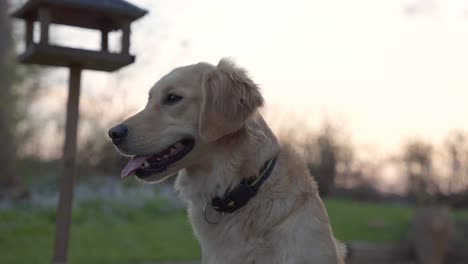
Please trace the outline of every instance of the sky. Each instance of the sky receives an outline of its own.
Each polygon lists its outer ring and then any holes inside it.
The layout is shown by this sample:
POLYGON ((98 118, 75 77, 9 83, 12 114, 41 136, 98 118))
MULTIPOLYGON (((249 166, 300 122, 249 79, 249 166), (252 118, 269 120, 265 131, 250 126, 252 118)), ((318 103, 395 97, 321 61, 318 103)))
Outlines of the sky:
MULTIPOLYGON (((419 138, 439 142, 452 129, 468 129, 468 0, 452 0, 436 1, 354 0, 254 1, 176 0, 166 1, 132 0, 134 4, 149 10, 149 14, 132 26, 132 51, 137 57, 136 63, 114 74, 85 72, 83 82, 84 93, 91 94, 112 90, 108 83, 116 84, 124 90, 129 104, 137 109, 145 106, 148 90, 162 76, 174 67, 204 61, 216 64, 221 57, 230 57, 249 71, 254 80, 260 85, 267 103, 265 111, 272 122, 280 121, 299 130, 318 127, 325 117, 338 123, 357 147, 377 150, 383 153, 394 153, 408 138, 419 138)), ((99 34, 56 27, 57 41, 81 47, 99 48, 99 34)), ((117 49, 115 33, 111 38, 111 49, 117 49)), ((65 76, 65 70, 57 70, 57 76, 65 76)))

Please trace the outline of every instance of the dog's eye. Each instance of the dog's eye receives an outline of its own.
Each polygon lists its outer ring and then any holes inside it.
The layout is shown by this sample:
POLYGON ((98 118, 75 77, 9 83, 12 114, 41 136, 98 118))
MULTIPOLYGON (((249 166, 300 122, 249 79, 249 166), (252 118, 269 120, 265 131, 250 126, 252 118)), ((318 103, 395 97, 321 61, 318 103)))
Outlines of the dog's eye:
POLYGON ((173 94, 168 94, 164 99, 163 104, 170 105, 172 105, 176 103, 182 99, 184 98, 181 96, 180 96, 173 94))

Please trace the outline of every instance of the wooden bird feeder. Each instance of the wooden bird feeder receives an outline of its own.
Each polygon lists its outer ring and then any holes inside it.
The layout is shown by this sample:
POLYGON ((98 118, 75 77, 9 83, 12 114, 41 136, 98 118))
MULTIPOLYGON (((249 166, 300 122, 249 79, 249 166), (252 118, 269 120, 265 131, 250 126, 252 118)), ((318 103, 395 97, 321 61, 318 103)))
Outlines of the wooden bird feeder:
POLYGON ((70 68, 69 91, 67 110, 62 174, 60 180, 60 193, 57 214, 55 245, 52 263, 57 264, 63 264, 67 263, 73 192, 73 180, 76 174, 75 165, 81 75, 81 71, 85 69, 112 72, 133 63, 136 58, 130 54, 130 35, 131 31, 130 24, 144 15, 148 12, 122 0, 29 0, 24 5, 14 12, 11 16, 24 20, 26 24, 25 37, 26 49, 18 58, 21 63, 68 67, 70 68), (101 51, 81 49, 53 45, 49 41, 49 29, 51 24, 56 24, 96 30, 101 31, 101 51), (110 31, 122 30, 121 49, 119 53, 110 52, 108 48, 108 35, 110 31), (38 21, 40 32, 39 42, 35 43, 34 38, 34 25, 38 21))
POLYGON ((147 13, 147 12, 125 1, 119 0, 31 0, 11 15, 26 21, 26 32, 25 36, 26 50, 18 59, 23 63, 58 66, 80 65, 83 69, 87 69, 112 72, 134 62, 134 56, 129 54, 131 29, 129 24, 147 13), (101 31, 101 50, 97 51, 71 48, 49 44, 49 30, 50 24, 59 24, 97 30, 101 31), (121 53, 111 53, 108 49, 108 37, 109 31, 122 30, 121 53), (38 43, 33 42, 34 24, 37 20, 40 25, 40 39, 38 43))

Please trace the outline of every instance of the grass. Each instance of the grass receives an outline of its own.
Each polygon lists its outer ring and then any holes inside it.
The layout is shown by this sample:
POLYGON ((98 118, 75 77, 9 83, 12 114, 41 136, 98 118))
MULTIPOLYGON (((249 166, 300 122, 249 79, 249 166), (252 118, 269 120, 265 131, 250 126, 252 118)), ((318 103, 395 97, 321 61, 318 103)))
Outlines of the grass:
POLYGON ((381 204, 357 202, 335 199, 326 200, 326 205, 335 234, 339 239, 344 241, 351 240, 358 240, 382 242, 397 241, 404 238, 408 230, 412 215, 411 209, 407 206, 396 204, 381 204))
MULTIPOLYGON (((200 255, 199 248, 196 242, 184 211, 167 209, 162 201, 158 200, 147 204, 141 209, 132 209, 116 203, 95 201, 84 203, 74 209, 70 249, 71 263, 104 264, 128 264, 175 260, 188 260, 199 259, 200 255)), ((13 264, 34 264, 51 263, 55 217, 54 209, 35 209, 25 205, 12 210, 0 211, 0 263, 13 264)), ((403 239, 407 231, 411 217, 411 209, 405 205, 383 204, 374 204, 348 201, 339 199, 326 199, 325 203, 329 213, 336 236, 341 240, 396 241, 403 239)), ((456 211, 455 215, 457 219, 468 220, 468 211, 456 211)))
MULTIPOLYGON (((151 261, 180 260, 191 260, 200 258, 199 248, 195 240, 185 212, 180 210, 166 210, 157 203, 147 204, 139 210, 121 207, 117 204, 105 204, 94 202, 89 202, 74 209, 70 249, 71 263, 104 264, 114 264, 141 263, 151 261)), ((35 264, 50 263, 52 255, 55 215, 53 210, 37 210, 30 208, 23 208, 0 213, 0 263, 13 264, 35 264)))

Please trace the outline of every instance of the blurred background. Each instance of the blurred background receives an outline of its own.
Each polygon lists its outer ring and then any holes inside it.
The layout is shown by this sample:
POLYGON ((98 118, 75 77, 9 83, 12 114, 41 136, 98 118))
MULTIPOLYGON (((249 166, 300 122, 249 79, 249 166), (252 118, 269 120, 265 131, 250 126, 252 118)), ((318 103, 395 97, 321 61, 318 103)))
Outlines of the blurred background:
MULTIPOLYGON (((305 155, 311 174, 317 180, 337 238, 345 242, 350 250, 349 263, 445 263, 468 263, 468 67, 468 0, 402 0, 224 1, 205 0, 191 1, 131 0, 130 2, 149 11, 147 15, 133 24, 131 52, 137 56, 136 63, 112 74, 84 71, 82 83, 78 152, 78 176, 76 180, 70 251, 71 263, 121 263, 136 264, 193 262, 200 260, 200 251, 192 232, 182 203, 172 189, 172 180, 160 185, 143 185, 132 179, 121 181, 118 176, 126 161, 117 154, 107 137, 107 129, 144 107, 149 89, 161 77, 175 67, 205 61, 215 65, 220 58, 228 56, 247 69, 261 88, 267 103, 262 112, 282 142, 292 143, 305 155)), ((49 263, 52 253, 58 194, 58 180, 61 164, 68 71, 62 68, 19 65, 14 58, 24 50, 24 23, 10 18, 9 13, 23 4, 24 0, 0 0, 0 250, 0 263, 49 263)), ((79 48, 99 49, 100 32, 52 25, 51 43, 79 48)), ((110 33, 110 51, 120 49, 119 33, 110 33)))

